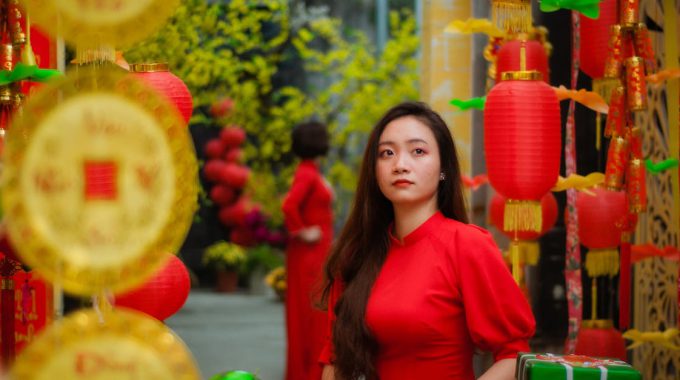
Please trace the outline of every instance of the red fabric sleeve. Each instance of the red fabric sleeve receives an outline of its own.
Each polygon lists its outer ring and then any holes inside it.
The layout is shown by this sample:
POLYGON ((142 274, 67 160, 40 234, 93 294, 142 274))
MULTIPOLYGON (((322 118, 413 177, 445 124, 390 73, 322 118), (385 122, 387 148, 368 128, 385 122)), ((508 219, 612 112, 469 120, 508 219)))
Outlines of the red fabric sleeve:
POLYGON ((284 200, 282 205, 282 209, 284 216, 284 222, 289 234, 294 235, 300 230, 306 227, 301 216, 301 208, 302 204, 308 196, 313 188, 314 180, 316 176, 314 172, 299 167, 295 174, 291 188, 284 200))
POLYGON ((342 293, 343 287, 342 283, 336 278, 331 288, 328 303, 328 323, 324 338, 324 345, 319 358, 319 363, 322 365, 330 365, 334 360, 334 352, 332 340, 332 335, 333 325, 336 319, 336 316, 334 311, 337 301, 342 293))
POLYGON ((459 285, 463 299, 468 327, 471 337, 476 346, 483 350, 492 352, 495 361, 507 358, 513 358, 521 351, 529 351, 528 341, 535 333, 535 320, 528 302, 513 279, 509 270, 503 261, 501 253, 488 232, 472 225, 472 228, 459 236, 458 255, 458 275, 460 279, 459 285))

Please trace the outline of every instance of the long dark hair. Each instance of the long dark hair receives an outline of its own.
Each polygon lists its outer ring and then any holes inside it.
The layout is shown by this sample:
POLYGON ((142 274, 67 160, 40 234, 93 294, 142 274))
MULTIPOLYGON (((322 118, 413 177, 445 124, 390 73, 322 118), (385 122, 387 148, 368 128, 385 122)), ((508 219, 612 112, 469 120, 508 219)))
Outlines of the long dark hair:
POLYGON ((336 375, 343 380, 354 380, 363 375, 368 380, 378 379, 374 363, 378 345, 365 323, 365 310, 372 286, 384 262, 389 246, 389 226, 395 217, 392 204, 380 191, 376 177, 376 167, 379 139, 386 126, 394 120, 407 116, 413 116, 430 128, 434 135, 440 151, 441 170, 446 176, 439 184, 437 195, 438 208, 446 217, 468 223, 461 183, 459 163, 453 139, 447 126, 440 116, 423 102, 404 102, 390 109, 374 127, 369 137, 364 154, 352 210, 346 223, 331 251, 325 270, 325 280, 321 303, 327 304, 332 283, 338 278, 346 287, 335 307, 336 318, 332 336, 334 346, 336 375))

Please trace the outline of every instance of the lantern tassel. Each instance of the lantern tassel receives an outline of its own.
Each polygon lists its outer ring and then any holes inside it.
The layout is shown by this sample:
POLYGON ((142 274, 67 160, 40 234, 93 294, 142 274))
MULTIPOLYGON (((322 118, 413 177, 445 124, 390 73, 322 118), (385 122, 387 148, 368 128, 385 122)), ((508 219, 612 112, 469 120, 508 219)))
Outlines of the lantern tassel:
POLYGON ((497 0, 492 2, 492 19, 494 24, 500 29, 507 32, 514 33, 527 32, 530 30, 532 21, 531 4, 531 0, 497 0))
POLYGON ((589 276, 592 277, 596 277, 608 275, 610 278, 619 273, 619 254, 617 248, 610 248, 608 249, 594 249, 589 251, 586 260, 585 266, 589 276))
POLYGON ((542 216, 541 203, 536 201, 514 200, 507 200, 506 203, 504 215, 504 230, 509 231, 528 231, 541 232, 542 224, 542 216))
POLYGON ((597 320, 597 278, 593 277, 591 280, 591 320, 597 320))
POLYGON ((540 253, 540 248, 538 242, 534 241, 524 241, 521 245, 524 261, 528 265, 534 266, 538 264, 540 253))
POLYGON ((517 241, 513 241, 510 245, 510 254, 512 262, 512 274, 515 281, 519 285, 521 281, 521 262, 520 258, 521 254, 520 247, 517 241))

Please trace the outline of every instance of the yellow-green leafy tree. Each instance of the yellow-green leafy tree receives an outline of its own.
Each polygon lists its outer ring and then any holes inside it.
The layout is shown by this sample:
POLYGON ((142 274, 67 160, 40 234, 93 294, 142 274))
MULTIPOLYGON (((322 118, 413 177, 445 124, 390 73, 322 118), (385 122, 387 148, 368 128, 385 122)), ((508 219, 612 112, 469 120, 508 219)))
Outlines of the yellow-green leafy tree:
POLYGON ((209 4, 203 0, 185 0, 165 27, 149 39, 125 52, 128 62, 164 61, 169 63, 172 72, 183 79, 193 94, 195 110, 191 123, 209 123, 219 127, 237 123, 249 134, 245 150, 246 163, 252 168, 250 185, 246 190, 253 201, 259 203, 275 224, 281 223, 280 202, 288 188, 296 163, 290 154, 290 133, 293 126, 306 119, 315 118, 330 125, 333 148, 323 165, 338 196, 337 211, 342 216, 355 187, 361 151, 369 129, 389 107, 401 101, 417 99, 417 60, 418 40, 414 18, 408 13, 391 13, 391 38, 379 54, 366 36, 358 32, 344 32, 340 20, 318 17, 293 24, 287 2, 276 0, 233 0, 226 4, 209 4), (287 85, 276 85, 276 76, 282 65, 291 60, 302 61, 305 75, 321 78, 322 86, 303 88, 287 85), (225 97, 233 99, 235 107, 225 118, 216 121, 207 110, 210 104, 225 97))

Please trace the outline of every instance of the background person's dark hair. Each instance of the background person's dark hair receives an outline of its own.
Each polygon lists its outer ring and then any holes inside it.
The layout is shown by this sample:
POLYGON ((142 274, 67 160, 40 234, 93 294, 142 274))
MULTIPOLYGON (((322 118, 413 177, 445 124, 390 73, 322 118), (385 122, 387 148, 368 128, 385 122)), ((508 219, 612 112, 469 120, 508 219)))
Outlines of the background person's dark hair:
POLYGON ((311 121, 297 125, 292 132, 292 150, 295 155, 303 159, 313 159, 320 156, 325 156, 329 148, 329 133, 325 124, 315 121, 311 121))
POLYGON ((327 304, 330 288, 337 276, 347 286, 335 306, 336 319, 332 335, 336 358, 334 363, 337 376, 343 380, 354 380, 363 375, 368 380, 376 379, 375 359, 378 345, 365 323, 366 305, 374 282, 385 260, 389 247, 389 226, 394 218, 393 206, 380 190, 377 182, 376 169, 379 139, 385 128, 391 122, 404 116, 412 116, 428 126, 433 133, 440 151, 441 170, 445 175, 445 179, 439 183, 437 198, 438 208, 446 217, 468 223, 460 175, 459 163, 453 139, 445 121, 426 104, 419 102, 404 102, 390 109, 374 127, 369 137, 362 163, 352 210, 344 227, 332 248, 326 267, 324 288, 321 303, 327 304))

